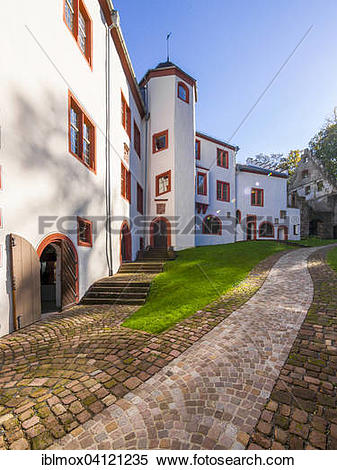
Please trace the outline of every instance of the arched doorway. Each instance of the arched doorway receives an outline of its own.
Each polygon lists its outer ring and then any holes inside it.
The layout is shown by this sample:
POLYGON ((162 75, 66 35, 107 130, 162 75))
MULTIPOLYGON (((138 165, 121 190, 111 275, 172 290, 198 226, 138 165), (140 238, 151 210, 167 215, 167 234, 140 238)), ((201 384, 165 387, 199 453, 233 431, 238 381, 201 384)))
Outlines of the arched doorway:
POLYGON ((123 222, 121 229, 120 237, 121 255, 121 262, 127 262, 132 260, 132 241, 130 229, 129 225, 127 222, 123 222))
POLYGON ((221 220, 216 216, 212 215, 208 215, 204 218, 203 223, 203 234, 212 235, 221 235, 222 233, 222 225, 221 220))
POLYGON ((163 217, 158 217, 151 222, 150 231, 150 243, 153 248, 161 248, 168 249, 171 245, 171 229, 169 221, 163 217))
POLYGON ((322 231, 324 225, 323 221, 317 218, 313 219, 312 218, 309 222, 309 236, 321 236, 323 231, 323 229, 322 231))
POLYGON ((53 312, 61 309, 62 305, 61 298, 61 248, 55 243, 51 243, 45 247, 40 257, 40 271, 41 293, 41 309, 42 313, 53 312))
POLYGON ((250 215, 248 215, 246 221, 246 228, 247 240, 256 240, 257 236, 257 227, 256 216, 250 215))
POLYGON ((263 221, 259 226, 259 237, 262 238, 274 238, 274 226, 271 222, 267 221, 263 221))
POLYGON ((46 237, 40 244, 37 250, 40 261, 41 299, 42 313, 59 310, 74 304, 78 302, 79 298, 78 263, 78 257, 75 246, 69 238, 62 234, 53 234, 46 237))
POLYGON ((288 227, 286 226, 279 226, 278 229, 278 240, 288 240, 288 227))

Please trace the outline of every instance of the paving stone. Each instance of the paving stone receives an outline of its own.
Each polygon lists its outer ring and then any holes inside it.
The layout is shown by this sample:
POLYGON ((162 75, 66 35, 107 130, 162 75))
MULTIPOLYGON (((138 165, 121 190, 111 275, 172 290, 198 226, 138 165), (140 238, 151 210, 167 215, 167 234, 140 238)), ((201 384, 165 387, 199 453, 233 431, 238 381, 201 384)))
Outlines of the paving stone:
MULTIPOLYGON (((331 381, 331 377, 336 377, 337 363, 334 359, 337 340, 337 276, 326 263, 325 258, 327 251, 332 247, 327 247, 319 250, 314 250, 308 262, 309 271, 314 284, 314 298, 303 323, 294 342, 287 361, 281 369, 279 377, 272 391, 272 396, 276 403, 280 404, 270 423, 275 426, 274 435, 275 440, 281 442, 286 449, 332 449, 337 448, 337 437, 333 436, 333 426, 337 426, 336 394, 335 381, 331 381)), ((255 429, 261 429, 262 415, 255 429)))
POLYGON ((298 409, 296 408, 293 413, 292 416, 292 418, 296 421, 300 423, 306 423, 308 420, 308 413, 303 410, 298 409))
POLYGON ((321 449, 325 449, 326 447, 326 435, 315 430, 311 431, 309 436, 309 440, 314 447, 321 449))
MULTIPOLYGON (((280 389, 270 401, 270 394, 278 374, 271 376, 270 359, 279 372, 311 303, 313 290, 306 263, 310 250, 302 250, 283 256, 271 272, 261 288, 246 304, 229 314, 233 310, 228 310, 227 318, 217 321, 205 335, 191 334, 203 325, 204 319, 213 312, 210 308, 204 309, 174 328, 155 337, 144 346, 137 360, 146 362, 134 363, 144 371, 156 374, 143 384, 138 383, 131 393, 126 394, 120 387, 130 383, 129 379, 111 388, 112 392, 121 398, 85 424, 87 431, 93 439, 88 444, 90 449, 98 449, 97 439, 103 426, 108 437, 104 441, 113 449, 155 448, 208 449, 242 449, 245 445, 254 449, 270 449, 273 444, 273 422, 280 404, 287 404, 289 416, 293 397, 286 388, 280 389), (157 361, 150 356, 150 351, 164 351, 171 355, 172 350, 180 351, 180 355, 158 372, 157 361), (254 434, 255 442, 249 442, 249 437, 262 412, 262 418, 259 425, 259 431, 254 434), (186 350, 180 338, 185 342, 191 337, 200 339, 186 350), (283 268, 287 275, 287 282, 279 286, 280 272, 283 268), (278 315, 269 315, 273 309, 271 302, 275 302, 278 315), (280 298, 285 304, 284 310, 280 311, 280 298), (141 437, 136 436, 139 429, 144 433, 141 437), (261 381, 261 377, 268 377, 268 381, 261 381), (264 302, 268 296, 268 305, 264 302), (282 360, 279 352, 282 348, 282 360), (296 265, 296 270, 290 266, 296 265)), ((61 439, 58 443, 59 448, 78 448, 79 438, 71 436, 71 442, 61 439)), ((219 317, 224 309, 215 305, 214 311, 219 317)), ((289 417, 278 414, 279 418, 286 421, 288 428, 290 423, 289 417)), ((114 359, 114 365, 118 368, 125 370, 121 363, 114 359)), ((285 444, 275 440, 274 447, 279 448, 285 444)))
POLYGON ((23 438, 20 439, 12 443, 9 448, 12 450, 26 450, 31 449, 27 440, 23 438))
MULTIPOLYGON (((330 405, 335 397, 334 390, 326 385, 336 373, 336 363, 333 359, 335 338, 320 319, 327 314, 323 308, 319 316, 311 309, 313 286, 306 264, 308 256, 316 250, 304 249, 281 256, 272 270, 270 261, 263 262, 240 288, 180 323, 173 328, 156 336, 120 328, 120 323, 135 309, 123 306, 76 307, 50 320, 41 322, 25 329, 23 336, 37 338, 27 358, 21 353, 31 374, 27 383, 20 386, 22 397, 32 396, 32 402, 60 411, 57 432, 70 432, 55 443, 57 436, 45 431, 31 439, 32 448, 98 449, 119 449, 150 448, 210 449, 241 448, 245 445, 251 449, 271 448, 275 449, 317 447, 308 438, 323 423, 314 421, 316 411, 327 422, 326 429, 337 423, 337 414, 330 405), (83 408, 76 416, 70 409, 72 403, 80 403, 83 408), (40 362, 40 350, 48 358, 48 347, 50 351, 49 362, 40 362), (44 383, 36 382, 36 387, 29 387, 29 383, 40 378, 48 380, 44 383), (116 402, 116 396, 130 405, 122 408, 116 402), (66 357, 55 356, 54 351, 67 351, 66 357), (331 343, 324 343, 324 335, 329 335, 331 343), (308 421, 304 421, 303 411, 308 414, 308 421), (295 434, 298 425, 304 426, 295 434)), ((0 359, 7 368, 13 359, 14 334, 0 341, 7 353, 0 352, 0 359)), ((25 374, 14 378, 15 370, 6 383, 25 380, 25 374)), ((308 265, 315 284, 315 264, 308 265)), ((334 446, 334 437, 330 435, 327 446, 334 446)), ((320 265, 318 277, 322 277, 324 263, 320 265)), ((19 420, 12 429, 14 436, 19 420)))

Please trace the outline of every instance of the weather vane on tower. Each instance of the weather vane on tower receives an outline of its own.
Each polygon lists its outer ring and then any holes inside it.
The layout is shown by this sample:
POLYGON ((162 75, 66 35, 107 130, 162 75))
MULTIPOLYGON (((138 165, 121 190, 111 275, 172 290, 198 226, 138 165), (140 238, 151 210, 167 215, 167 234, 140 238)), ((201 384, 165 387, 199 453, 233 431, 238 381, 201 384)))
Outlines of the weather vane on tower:
POLYGON ((166 38, 167 44, 167 61, 168 63, 170 59, 170 55, 169 42, 170 38, 172 34, 171 32, 169 33, 168 33, 166 38))

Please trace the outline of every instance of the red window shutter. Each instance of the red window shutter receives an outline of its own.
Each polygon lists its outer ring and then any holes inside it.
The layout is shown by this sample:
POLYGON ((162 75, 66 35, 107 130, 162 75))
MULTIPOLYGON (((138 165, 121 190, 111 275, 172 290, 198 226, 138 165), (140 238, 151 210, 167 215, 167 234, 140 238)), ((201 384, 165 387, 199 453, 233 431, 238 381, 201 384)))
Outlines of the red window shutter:
POLYGON ((131 201, 131 174, 128 170, 127 175, 127 198, 130 203, 131 201))
POLYGON ((129 107, 127 107, 126 118, 127 116, 127 128, 126 128, 128 136, 131 137, 131 112, 129 107))
POLYGON ((121 99, 121 119, 122 125, 125 129, 125 103, 126 105, 124 98, 122 94, 121 99))
POLYGON ((121 166, 121 195, 124 197, 126 197, 126 193, 125 188, 126 190, 125 172, 125 168, 122 164, 121 166))

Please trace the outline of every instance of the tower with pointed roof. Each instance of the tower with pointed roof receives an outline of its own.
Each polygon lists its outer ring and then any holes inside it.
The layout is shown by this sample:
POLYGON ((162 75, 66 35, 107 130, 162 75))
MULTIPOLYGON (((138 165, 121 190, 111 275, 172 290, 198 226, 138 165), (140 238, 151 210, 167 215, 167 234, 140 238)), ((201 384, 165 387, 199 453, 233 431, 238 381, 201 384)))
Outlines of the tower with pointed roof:
POLYGON ((165 237, 160 238, 161 233, 166 234, 166 244, 178 250, 195 246, 195 240, 193 224, 195 212, 195 163, 194 159, 195 137, 195 120, 196 80, 190 76, 172 62, 167 61, 159 64, 156 68, 149 70, 141 81, 140 85, 144 92, 144 96, 148 111, 147 127, 147 213, 150 219, 150 231, 147 244, 157 248, 165 242, 165 237))

